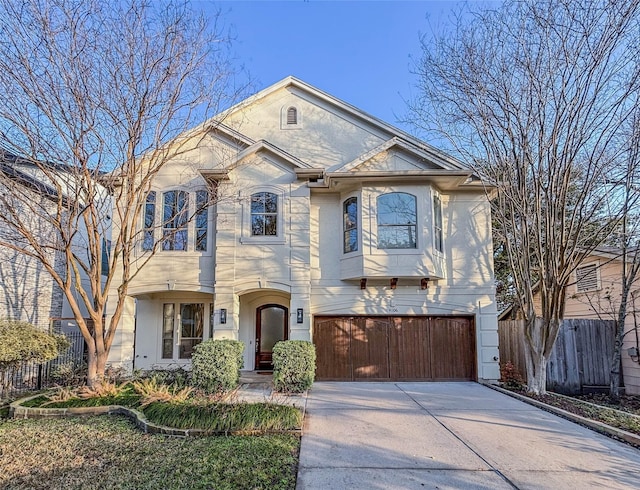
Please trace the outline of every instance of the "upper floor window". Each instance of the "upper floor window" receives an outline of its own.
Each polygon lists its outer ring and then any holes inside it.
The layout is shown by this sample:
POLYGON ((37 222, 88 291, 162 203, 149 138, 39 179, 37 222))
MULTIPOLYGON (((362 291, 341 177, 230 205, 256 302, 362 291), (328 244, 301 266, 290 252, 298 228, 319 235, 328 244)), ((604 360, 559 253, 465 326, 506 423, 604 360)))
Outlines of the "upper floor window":
POLYGON ((251 236, 277 236, 278 199, 276 194, 267 192, 260 192, 251 195, 251 236))
POLYGON ((358 250, 358 222, 357 218, 358 212, 357 197, 352 197, 344 201, 343 208, 343 247, 344 253, 350 252, 358 250))
POLYGON ((287 117, 286 119, 287 125, 296 125, 298 122, 298 112, 296 108, 294 107, 289 107, 287 110, 287 117))
POLYGON ((196 204, 195 227, 195 251, 207 251, 208 213, 208 209, 209 193, 205 190, 196 191, 196 204))
POLYGON ((412 194, 395 192, 382 195, 377 198, 377 213, 378 249, 401 249, 416 248, 416 222, 417 218, 416 205, 416 197, 412 194))
POLYGON ((188 193, 184 191, 180 191, 175 190, 163 193, 163 219, 162 223, 163 229, 163 242, 162 246, 163 250, 177 250, 186 251, 188 243, 188 231, 187 227, 188 221, 188 193))
POLYGON ((154 233, 156 205, 156 191, 150 191, 145 202, 144 215, 144 219, 143 242, 142 246, 143 250, 148 251, 153 249, 154 241, 154 233))
POLYGON ((599 290, 598 277, 597 264, 590 264, 576 268, 576 286, 577 292, 585 292, 599 290))
POLYGON ((443 252, 443 238, 442 215, 442 207, 441 200, 440 196, 436 193, 433 198, 433 202, 434 242, 435 249, 440 252, 443 252))

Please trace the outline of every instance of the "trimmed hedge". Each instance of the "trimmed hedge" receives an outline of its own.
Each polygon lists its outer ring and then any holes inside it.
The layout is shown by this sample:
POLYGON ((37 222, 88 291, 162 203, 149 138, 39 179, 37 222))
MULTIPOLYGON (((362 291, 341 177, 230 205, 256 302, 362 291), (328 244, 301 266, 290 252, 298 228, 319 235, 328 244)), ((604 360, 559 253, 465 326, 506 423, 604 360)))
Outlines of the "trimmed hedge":
POLYGON ((5 318, 0 318, 0 371, 24 362, 43 363, 57 357, 60 352, 68 348, 70 344, 66 338, 62 335, 48 333, 27 322, 5 318))
POLYGON ((243 366, 243 356, 244 344, 239 341, 227 339, 216 340, 210 339, 195 346, 192 358, 192 377, 191 382, 193 386, 212 394, 231 390, 239 386, 240 370, 243 366))
POLYGON ((273 381, 275 390, 280 392, 293 393, 300 393, 305 391, 311 387, 315 378, 316 360, 315 346, 311 342, 295 340, 289 340, 276 343, 273 349, 273 381))

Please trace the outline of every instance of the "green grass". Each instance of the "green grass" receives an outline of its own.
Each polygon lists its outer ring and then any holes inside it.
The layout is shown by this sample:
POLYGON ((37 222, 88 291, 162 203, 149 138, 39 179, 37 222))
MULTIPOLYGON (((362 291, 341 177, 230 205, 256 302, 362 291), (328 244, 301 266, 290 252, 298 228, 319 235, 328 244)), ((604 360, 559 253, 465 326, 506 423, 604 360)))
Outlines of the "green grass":
POLYGON ((226 404, 222 403, 201 405, 196 405, 188 403, 165 403, 155 402, 144 408, 144 413, 148 420, 157 424, 180 429, 202 429, 216 431, 221 431, 288 430, 302 428, 302 415, 299 409, 294 407, 263 403, 248 403, 226 404))
POLYGON ((210 437, 182 439, 142 434, 126 418, 110 416, 55 419, 0 420, 0 450, 2 465, 0 476, 0 488, 7 489, 159 489, 294 489, 295 484, 299 437, 291 435, 210 437))

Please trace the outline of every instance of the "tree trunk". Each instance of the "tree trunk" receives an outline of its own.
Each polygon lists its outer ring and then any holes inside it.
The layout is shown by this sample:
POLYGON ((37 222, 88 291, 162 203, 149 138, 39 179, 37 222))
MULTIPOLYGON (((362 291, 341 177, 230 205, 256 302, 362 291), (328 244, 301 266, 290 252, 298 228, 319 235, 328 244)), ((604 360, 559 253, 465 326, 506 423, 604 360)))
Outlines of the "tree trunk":
POLYGON ((610 385, 609 396, 614 400, 619 400, 621 394, 620 390, 622 378, 621 373, 621 355, 624 335, 625 319, 619 317, 616 323, 616 330, 614 346, 614 350, 611 362, 610 379, 610 385))
POLYGON ((529 324, 525 324, 525 357, 527 372, 527 392, 535 394, 546 394, 546 384, 547 374, 546 369, 548 360, 544 353, 544 341, 542 335, 543 321, 539 317, 531 320, 529 324))

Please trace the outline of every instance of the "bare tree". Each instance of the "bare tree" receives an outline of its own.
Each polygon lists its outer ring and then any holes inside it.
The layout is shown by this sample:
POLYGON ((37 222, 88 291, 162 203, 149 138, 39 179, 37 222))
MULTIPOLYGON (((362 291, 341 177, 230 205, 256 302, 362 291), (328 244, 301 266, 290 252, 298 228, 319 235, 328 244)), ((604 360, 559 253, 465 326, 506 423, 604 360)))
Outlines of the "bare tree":
POLYGON ((189 132, 190 140, 178 136, 235 99, 234 79, 228 54, 228 41, 215 14, 208 19, 193 12, 185 1, 153 2, 134 0, 111 3, 107 9, 101 0, 1 0, 0 5, 0 144, 18 158, 1 173, 0 222, 5 230, 0 245, 40 261, 64 293, 88 347, 88 384, 101 383, 116 330, 122 314, 129 284, 157 249, 157 244, 140 256, 134 253, 143 235, 139 225, 148 192, 161 169, 211 128, 201 126, 189 132), (110 287, 117 288, 117 303, 108 325, 103 316, 110 287), (24 192, 10 180, 18 175, 23 181, 39 182, 37 192, 24 192), (111 239, 108 273, 100 267, 106 237, 111 239), (62 269, 55 262, 55 257, 62 257, 62 269), (47 193, 47 205, 40 198, 47 193), (43 225, 34 230, 33 222, 43 225))
POLYGON ((546 366, 564 313, 565 289, 579 263, 610 234, 620 220, 621 208, 612 217, 604 207, 603 183, 618 164, 623 151, 619 136, 623 123, 633 109, 632 95, 638 90, 638 0, 592 2, 587 0, 521 1, 512 0, 494 10, 466 11, 459 15, 454 30, 423 39, 423 57, 418 66, 420 96, 411 103, 411 117, 420 128, 446 138, 461 157, 477 167, 495 191, 494 217, 511 269, 515 300, 525 319, 525 341, 529 391, 542 394, 546 389, 546 366), (536 318, 534 292, 540 292, 540 318, 536 318))

